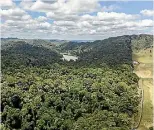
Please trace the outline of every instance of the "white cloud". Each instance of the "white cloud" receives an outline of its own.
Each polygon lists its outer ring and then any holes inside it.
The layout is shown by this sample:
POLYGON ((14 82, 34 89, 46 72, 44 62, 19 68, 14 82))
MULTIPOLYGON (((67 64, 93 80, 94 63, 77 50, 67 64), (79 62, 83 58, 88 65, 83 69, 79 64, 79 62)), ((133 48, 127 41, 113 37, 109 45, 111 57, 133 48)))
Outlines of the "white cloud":
POLYGON ((1 15, 4 16, 21 16, 25 14, 25 11, 19 8, 15 8, 15 9, 1 10, 1 15))
POLYGON ((98 0, 89 0, 91 1, 87 0, 68 0, 68 2, 66 2, 66 4, 61 5, 64 6, 59 9, 62 11, 64 11, 68 13, 68 14, 73 13, 79 13, 88 12, 92 12, 97 10, 101 7, 99 3, 98 4, 98 0))
POLYGON ((81 20, 94 20, 95 18, 95 17, 88 14, 83 15, 81 16, 81 20))
POLYGON ((39 22, 43 22, 47 20, 47 18, 43 16, 39 16, 39 17, 35 19, 39 21, 39 22))
POLYGON ((41 0, 37 0, 36 2, 29 1, 27 4, 25 0, 23 1, 22 1, 20 5, 25 9, 27 9, 40 12, 50 12, 54 11, 59 13, 63 13, 70 14, 75 13, 92 12, 97 10, 101 7, 98 1, 98 0, 69 0, 65 1, 67 0, 58 0, 54 2, 49 2, 47 3, 41 0))
POLYGON ((55 16, 55 13, 53 12, 50 12, 46 13, 47 17, 52 18, 56 17, 55 16))
POLYGON ((30 8, 31 10, 44 12, 52 10, 56 10, 58 8, 58 4, 57 3, 51 4, 45 3, 40 0, 37 0, 30 8))
POLYGON ((144 9, 146 10, 142 10, 140 13, 146 16, 150 16, 148 17, 152 16, 150 17, 154 16, 154 10, 150 10, 144 9))
POLYGON ((154 25, 154 21, 149 19, 143 19, 145 20, 142 20, 139 22, 139 26, 144 27, 152 27, 154 25))
MULTIPOLYGON (((108 36, 129 34, 143 32, 148 30, 151 31, 153 24, 153 19, 146 19, 143 17, 138 16, 140 15, 113 12, 117 7, 112 5, 106 6, 101 6, 97 0, 69 0, 65 2, 64 0, 50 1, 37 0, 36 2, 32 0, 23 0, 20 4, 20 6, 9 7, 9 9, 0 9, 0 13, 2 17, 2 29, 3 35, 12 35, 12 36, 16 35, 16 37, 21 36, 25 36, 33 38, 37 37, 40 38, 51 37, 53 36, 59 38, 65 38, 63 39, 69 38, 73 39, 74 38, 87 38, 87 39, 91 38, 96 39, 100 38, 101 39, 108 36), (28 15, 29 11, 35 14, 36 12, 36 16, 32 15, 32 17, 29 13, 28 15), (44 12, 39 16, 37 16, 39 13, 37 12, 44 12)), ((149 10, 141 11, 141 14, 148 16, 150 16, 149 10)))
POLYGON ((70 21, 74 21, 78 19, 80 17, 78 15, 72 14, 66 14, 60 13, 49 12, 45 14, 47 15, 46 16, 51 19, 54 20, 60 20, 65 21, 63 20, 70 21))
POLYGON ((104 6, 102 7, 102 11, 113 11, 119 9, 120 7, 116 5, 111 5, 107 6, 104 6))
POLYGON ((46 22, 42 23, 40 23, 38 27, 44 29, 49 29, 51 27, 50 23, 46 22))
POLYGON ((90 34, 96 34, 96 30, 90 30, 90 34))
POLYGON ((58 26, 75 26, 75 22, 71 21, 54 21, 54 24, 58 26))
POLYGON ((97 15, 99 20, 105 20, 103 21, 108 20, 126 20, 135 19, 137 16, 129 14, 122 13, 110 12, 98 12, 97 15))
POLYGON ((79 22, 77 26, 80 28, 91 28, 93 26, 87 21, 81 21, 83 22, 79 22))
POLYGON ((30 10, 31 6, 35 3, 34 2, 33 0, 23 0, 21 1, 19 6, 24 9, 26 10, 30 10))
POLYGON ((2 18, 2 19, 7 20, 27 20, 31 18, 31 16, 29 15, 23 10, 19 8, 11 8, 13 9, 9 9, 5 10, 7 9, 3 10, 0 10, 0 14, 2 18))
POLYGON ((101 26, 103 27, 99 27, 98 26, 97 31, 101 33, 103 31, 108 31, 112 29, 108 26, 101 26))
POLYGON ((11 1, 13 0, 1 0, 0 3, 0 7, 8 7, 15 6, 15 4, 11 1))
POLYGON ((46 2, 41 0, 37 0, 36 2, 28 1, 27 4, 25 0, 23 0, 20 4, 20 6, 24 9, 34 11, 41 12, 45 12, 47 17, 51 19, 60 20, 75 20, 77 19, 79 14, 86 13, 88 13, 102 9, 101 8, 101 7, 98 1, 98 0, 66 0, 59 0, 50 2, 46 2))

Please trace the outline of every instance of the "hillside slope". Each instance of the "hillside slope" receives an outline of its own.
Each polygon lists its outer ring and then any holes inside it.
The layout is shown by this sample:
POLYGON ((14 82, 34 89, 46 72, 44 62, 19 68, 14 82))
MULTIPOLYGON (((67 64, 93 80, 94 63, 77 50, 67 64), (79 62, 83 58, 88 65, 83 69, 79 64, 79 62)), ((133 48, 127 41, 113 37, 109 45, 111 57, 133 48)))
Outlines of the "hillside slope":
POLYGON ((41 47, 29 44, 24 41, 18 41, 11 44, 6 44, 9 46, 2 47, 1 55, 2 63, 2 70, 4 70, 9 67, 9 68, 14 67, 19 67, 20 65, 27 66, 47 66, 56 62, 60 61, 61 55, 54 51, 55 50, 48 49, 44 47, 41 47))
POLYGON ((2 79, 1 83, 2 87, 2 100, 1 105, 2 121, 1 128, 11 130, 13 129, 20 130, 66 130, 128 130, 132 129, 134 125, 133 123, 134 115, 138 113, 138 107, 140 100, 140 96, 138 92, 138 84, 139 78, 132 70, 132 51, 131 40, 137 38, 131 38, 131 36, 121 36, 119 37, 106 39, 106 40, 83 43, 71 43, 63 44, 55 48, 48 48, 38 45, 36 40, 36 44, 29 44, 24 41, 14 41, 13 45, 8 43, 2 50, 2 79), (61 55, 56 52, 62 50, 67 52, 68 50, 72 53, 76 53, 81 57, 77 62, 71 61, 69 62, 61 60, 61 55), (103 67, 99 65, 105 63, 103 67))
POLYGON ((111 64, 124 64, 122 63, 132 64, 132 53, 137 52, 140 50, 147 48, 152 47, 153 41, 153 37, 152 35, 148 35, 143 34, 139 35, 127 35, 116 37, 109 38, 104 40, 100 40, 92 42, 86 42, 78 43, 72 42, 66 43, 61 45, 60 48, 61 51, 77 55, 81 58, 79 59, 86 62, 85 63, 93 64, 93 62, 100 64, 102 63, 111 64))

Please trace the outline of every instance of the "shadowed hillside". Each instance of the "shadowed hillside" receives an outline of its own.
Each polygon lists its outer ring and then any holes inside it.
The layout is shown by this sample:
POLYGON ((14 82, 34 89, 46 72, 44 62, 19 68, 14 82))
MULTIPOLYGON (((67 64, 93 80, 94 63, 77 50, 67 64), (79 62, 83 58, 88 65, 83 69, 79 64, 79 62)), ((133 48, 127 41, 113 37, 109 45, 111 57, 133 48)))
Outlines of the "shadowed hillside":
POLYGON ((92 42, 85 42, 79 43, 71 42, 63 44, 60 47, 62 52, 63 51, 68 52, 72 54, 78 55, 80 57, 79 62, 85 62, 85 64, 93 64, 94 62, 98 64, 105 63, 109 65, 120 64, 126 63, 128 64, 132 64, 132 52, 134 52, 138 51, 142 49, 151 47, 152 45, 153 38, 152 35, 145 35, 141 34, 143 35, 127 35, 116 37, 109 38, 104 40, 100 40, 92 42))
POLYGON ((54 63, 60 61, 61 55, 54 51, 43 47, 40 47, 29 44, 23 41, 16 41, 12 46, 8 45, 9 47, 2 48, 1 55, 2 53, 2 58, 1 56, 2 62, 2 70, 8 67, 10 68, 13 67, 19 67, 20 65, 29 66, 46 66, 54 63))

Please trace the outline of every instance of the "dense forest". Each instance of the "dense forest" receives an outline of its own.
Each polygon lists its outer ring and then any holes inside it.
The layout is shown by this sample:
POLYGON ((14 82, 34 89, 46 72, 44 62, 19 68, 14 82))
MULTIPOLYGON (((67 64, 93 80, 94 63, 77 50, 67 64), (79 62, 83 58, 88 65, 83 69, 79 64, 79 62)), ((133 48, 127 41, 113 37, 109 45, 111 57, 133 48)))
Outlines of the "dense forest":
POLYGON ((114 65, 126 63, 127 64, 132 64, 132 52, 137 52, 140 50, 152 47, 153 43, 153 36, 151 35, 142 34, 140 35, 127 35, 115 37, 113 37, 103 40, 99 40, 92 42, 85 42, 87 43, 81 42, 83 43, 70 42, 60 45, 60 47, 59 47, 62 52, 68 52, 72 54, 74 54, 80 57, 80 59, 79 61, 83 62, 89 65, 93 64, 93 63, 98 65, 102 63, 105 63, 109 65, 114 65))
POLYGON ((44 47, 36 46, 29 44, 23 41, 19 41, 12 45, 11 47, 9 46, 4 49, 3 48, 1 52, 2 54, 2 70, 9 69, 13 69, 22 65, 25 66, 43 66, 50 65, 50 64, 59 62, 62 57, 62 56, 55 51, 48 49, 44 47))
POLYGON ((100 41, 81 43, 68 42, 55 45, 49 43, 44 46, 37 45, 35 39, 35 44, 30 44, 22 40, 12 40, 8 42, 2 40, 3 44, 1 53, 2 62, 1 97, 1 117, 2 121, 1 126, 1 130, 79 130, 130 130, 133 126, 133 120, 134 114, 138 112, 138 105, 140 101, 140 95, 138 92, 138 82, 139 78, 133 73, 132 62, 132 48, 139 49, 146 46, 138 47, 138 42, 141 42, 143 38, 149 43, 148 46, 151 46, 151 36, 147 35, 140 36, 124 36, 113 38, 111 38, 100 41), (69 52, 79 56, 78 61, 63 61, 60 52, 69 52), (132 41, 134 41, 134 45, 132 46, 132 41))
MULTIPOLYGON (((85 52, 94 48, 98 47, 102 47, 105 45, 102 43, 110 43, 111 41, 115 43, 116 44, 118 44, 114 41, 117 41, 120 45, 120 42, 129 42, 131 45, 132 51, 135 51, 151 47, 153 44, 153 35, 139 34, 141 35, 127 35, 115 37, 111 37, 107 39, 101 40, 97 40, 93 42, 65 42, 65 43, 60 45, 60 50, 66 52, 64 51, 69 51, 73 53, 73 51, 77 53, 85 52)), ((127 43, 123 43, 125 44, 127 43)))

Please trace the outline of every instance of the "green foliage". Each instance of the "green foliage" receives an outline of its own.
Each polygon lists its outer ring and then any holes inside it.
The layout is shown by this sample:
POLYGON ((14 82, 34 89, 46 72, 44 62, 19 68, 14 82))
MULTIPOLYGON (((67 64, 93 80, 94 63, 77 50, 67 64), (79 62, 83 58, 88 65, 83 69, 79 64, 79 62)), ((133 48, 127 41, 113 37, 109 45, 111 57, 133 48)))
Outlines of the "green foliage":
POLYGON ((132 50, 135 52, 139 52, 137 51, 141 50, 152 47, 153 45, 153 36, 151 35, 134 35, 132 38, 132 50))
POLYGON ((52 69, 46 69, 34 67, 21 69, 15 69, 13 74, 7 74, 3 75, 2 94, 2 121, 5 127, 9 129, 16 129, 33 130, 34 128, 40 130, 72 130, 85 129, 90 130, 105 129, 114 129, 118 128, 129 129, 131 126, 131 119, 132 115, 136 112, 139 100, 137 89, 137 82, 138 81, 134 80, 134 75, 128 71, 125 70, 126 66, 124 67, 117 68, 117 70, 109 68, 84 68, 78 69, 57 65, 57 68, 52 69), (10 83, 14 84, 14 86, 10 86, 10 83), (110 72, 113 75, 109 75, 110 72), (131 87, 134 85, 135 87, 131 87))
POLYGON ((74 54, 79 56, 79 63, 77 63, 82 65, 82 66, 86 64, 90 65, 94 64, 95 65, 99 65, 103 63, 107 63, 105 64, 110 65, 124 64, 126 63, 131 65, 132 63, 132 52, 137 51, 148 48, 152 47, 153 43, 153 36, 151 35, 145 35, 141 34, 143 35, 127 35, 109 38, 104 40, 99 40, 92 42, 79 43, 73 42, 66 43, 59 46, 60 50, 63 52, 74 54))
POLYGON ((58 53, 49 49, 42 47, 40 47, 28 44, 24 42, 19 43, 15 44, 13 45, 15 46, 9 47, 7 48, 2 50, 2 56, 1 58, 3 62, 2 63, 2 70, 8 68, 6 69, 10 69, 10 71, 13 71, 14 68, 18 68, 19 66, 23 65, 23 67, 28 66, 47 66, 56 62, 60 62, 61 61, 60 58, 63 58, 58 53))
MULTIPOLYGON (((36 44, 28 44, 23 41, 19 41, 8 46, 2 49, 2 70, 1 91, 2 89, 1 98, 1 113, 2 121, 1 128, 5 130, 11 130, 15 129, 20 130, 129 130, 132 126, 132 120, 133 116, 137 111, 140 100, 138 90, 138 82, 139 78, 133 72, 131 56, 132 53, 130 36, 121 36, 123 37, 111 38, 101 41, 97 41, 90 43, 69 43, 58 46, 56 51, 54 50, 48 49, 36 44), (57 50, 67 51, 69 48, 72 53, 79 54, 80 58, 77 62, 72 61, 68 62, 61 60, 61 55, 57 53, 57 50)), ((42 41, 42 44, 49 44, 42 41)))

